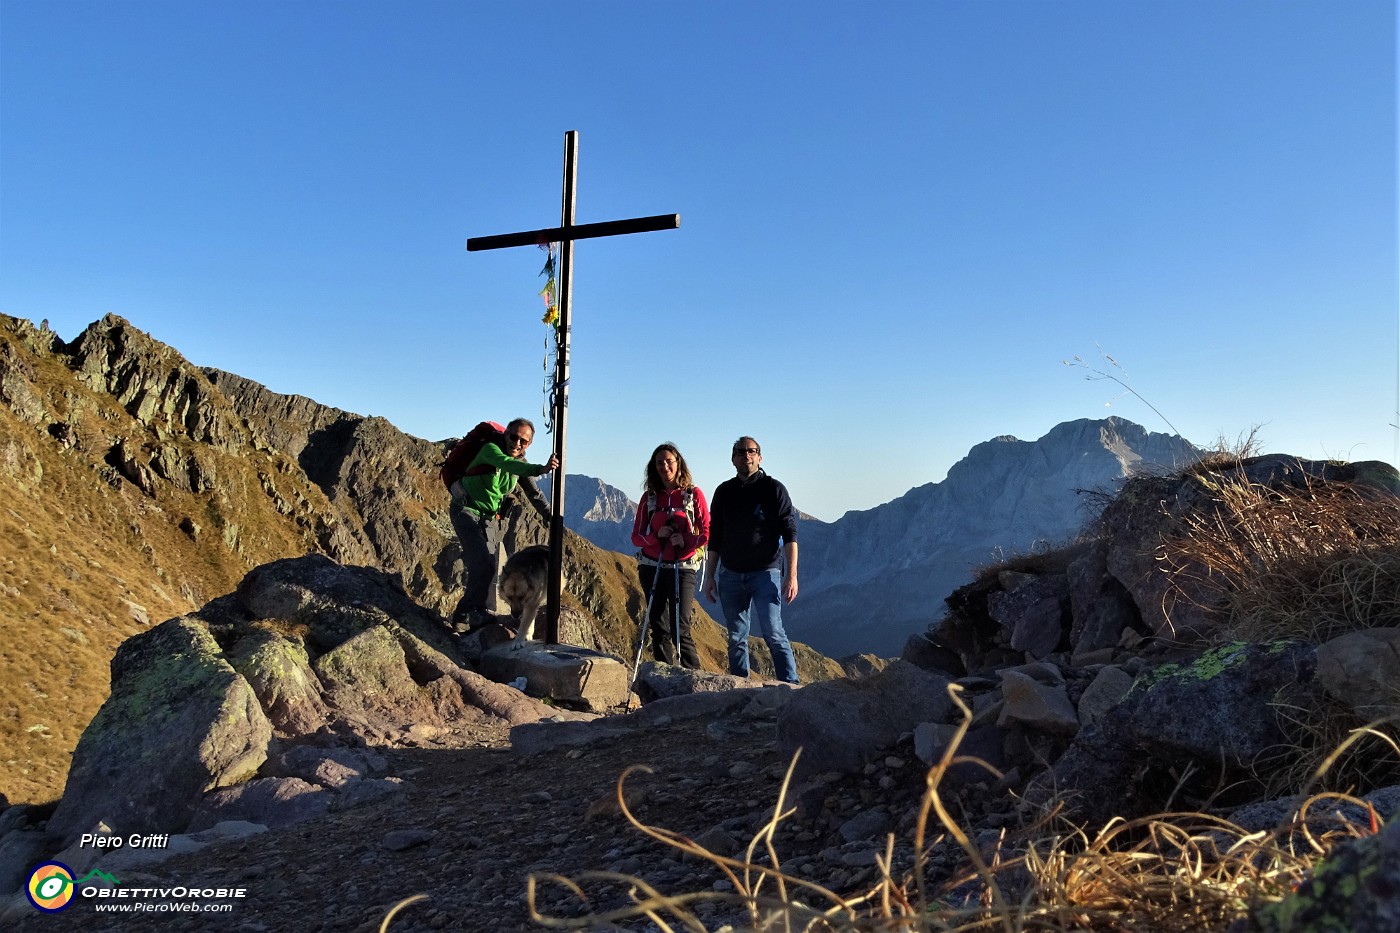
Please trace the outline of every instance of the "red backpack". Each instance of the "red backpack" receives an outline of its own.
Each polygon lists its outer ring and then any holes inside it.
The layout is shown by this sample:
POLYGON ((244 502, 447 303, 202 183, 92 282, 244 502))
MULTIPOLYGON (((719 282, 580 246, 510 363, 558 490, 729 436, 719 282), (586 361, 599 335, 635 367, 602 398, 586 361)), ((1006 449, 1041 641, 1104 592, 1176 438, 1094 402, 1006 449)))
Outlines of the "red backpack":
POLYGON ((486 443, 494 443, 500 448, 504 443, 505 427, 493 421, 484 421, 479 423, 457 442, 449 453, 440 470, 440 475, 444 484, 449 490, 456 481, 467 475, 482 475, 494 472, 495 468, 483 464, 471 469, 467 469, 486 443))

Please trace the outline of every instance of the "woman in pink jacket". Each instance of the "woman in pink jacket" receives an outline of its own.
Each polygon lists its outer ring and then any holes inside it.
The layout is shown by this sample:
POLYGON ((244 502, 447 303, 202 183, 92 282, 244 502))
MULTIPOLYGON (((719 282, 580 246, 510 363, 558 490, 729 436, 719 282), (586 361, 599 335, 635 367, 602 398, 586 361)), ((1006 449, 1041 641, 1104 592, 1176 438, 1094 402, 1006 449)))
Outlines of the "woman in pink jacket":
POLYGON ((703 562, 701 551, 709 539, 709 511, 704 495, 695 484, 683 457, 673 443, 663 443, 654 450, 646 469, 645 493, 637 510, 631 541, 641 549, 638 555, 639 581, 649 600, 648 622, 653 638, 653 656, 670 664, 676 664, 676 644, 678 640, 680 664, 696 670, 701 666, 690 632, 690 615, 695 593, 696 575, 703 562))

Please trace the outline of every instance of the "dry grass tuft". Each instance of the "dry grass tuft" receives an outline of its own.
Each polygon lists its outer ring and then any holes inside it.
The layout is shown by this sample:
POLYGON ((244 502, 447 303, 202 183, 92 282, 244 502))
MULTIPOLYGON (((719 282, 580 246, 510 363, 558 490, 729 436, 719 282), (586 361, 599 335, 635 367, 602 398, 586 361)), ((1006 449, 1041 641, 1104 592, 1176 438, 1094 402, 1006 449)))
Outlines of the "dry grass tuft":
POLYGON ((386 933, 396 916, 413 904, 429 900, 428 896, 422 893, 413 895, 398 902, 391 908, 382 921, 379 927, 379 933, 386 933))
POLYGON ((1251 483, 1239 472, 1199 477, 1209 490, 1212 506, 1183 516, 1180 532, 1167 538, 1161 550, 1165 569, 1179 578, 1182 591, 1203 594, 1225 610, 1227 621, 1220 631, 1221 640, 1259 642, 1290 638, 1318 643, 1349 631, 1400 624, 1400 497, 1362 485, 1305 480, 1299 487, 1280 489, 1251 483))
POLYGON ((1265 795, 1270 797, 1307 796, 1315 791, 1348 793, 1368 791, 1400 782, 1400 741, 1395 722, 1382 720, 1357 726, 1355 712, 1337 701, 1314 693, 1305 693, 1305 705, 1275 704, 1274 708, 1288 741, 1263 755, 1253 763, 1253 770, 1265 795))
POLYGON ((254 621, 250 627, 255 630, 264 630, 293 642, 305 643, 310 632, 310 626, 303 622, 281 619, 266 619, 254 621))
POLYGON ((1065 572, 1071 563, 1085 552, 1089 542, 1081 539, 1057 546, 1046 546, 1004 557, 996 562, 975 568, 973 578, 975 583, 986 582, 1003 572, 1021 573, 1039 576, 1065 572))
POLYGON ((1259 426, 1255 426, 1246 434, 1230 442, 1222 433, 1211 447, 1201 449, 1196 461, 1188 466, 1183 472, 1198 475, 1216 472, 1223 469, 1239 467, 1244 460, 1260 455, 1262 451, 1262 443, 1258 436, 1259 426))

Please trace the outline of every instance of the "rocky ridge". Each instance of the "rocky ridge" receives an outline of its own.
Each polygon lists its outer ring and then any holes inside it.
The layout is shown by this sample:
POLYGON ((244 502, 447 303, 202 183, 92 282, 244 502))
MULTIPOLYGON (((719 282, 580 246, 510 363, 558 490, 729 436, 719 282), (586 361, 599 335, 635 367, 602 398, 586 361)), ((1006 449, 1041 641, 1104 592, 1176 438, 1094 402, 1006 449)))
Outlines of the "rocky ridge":
MULTIPOLYGON (((432 611, 450 610, 461 593, 461 562, 437 471, 447 444, 409 437, 383 419, 347 413, 300 396, 278 394, 240 376, 199 367, 121 318, 110 314, 67 343, 43 326, 0 315, 0 532, 8 546, 0 558, 0 602, 7 615, 5 644, 0 652, 0 744, 0 791, 13 801, 38 802, 59 794, 74 746, 108 691, 108 665, 118 645, 156 622, 193 612, 215 597, 233 591, 249 570, 274 560, 316 552, 346 565, 374 567, 396 578, 417 603, 432 611)), ((570 571, 566 604, 593 618, 601 640, 620 655, 629 654, 642 598, 631 561, 569 533, 565 549, 570 571)), ((508 551, 545 540, 547 523, 523 505, 508 534, 508 551)), ((724 653, 720 633, 697 606, 700 649, 705 662, 718 670, 724 653)), ((839 668, 804 648, 806 677, 840 674, 839 668)))

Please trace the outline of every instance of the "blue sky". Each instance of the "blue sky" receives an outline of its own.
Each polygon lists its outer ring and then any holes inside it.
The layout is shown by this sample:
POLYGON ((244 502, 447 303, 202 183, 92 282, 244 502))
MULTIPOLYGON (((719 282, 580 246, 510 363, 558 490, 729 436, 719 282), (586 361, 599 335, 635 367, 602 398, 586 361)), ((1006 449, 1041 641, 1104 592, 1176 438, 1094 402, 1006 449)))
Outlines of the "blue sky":
POLYGON ((754 434, 800 509, 830 520, 939 479, 973 445, 1000 434, 1035 440, 1063 420, 1119 414, 1160 432, 1171 429, 1141 400, 1062 361, 1078 356, 1125 379, 1184 435, 1200 445, 1258 430, 1265 448, 1305 456, 1396 461, 1400 308, 1397 283, 1396 4, 1379 0, 693 3, 171 0, 0 0, 0 312, 50 323, 67 340, 108 311, 123 316, 191 359, 439 440, 481 419, 542 415, 546 327, 539 321, 542 254, 534 248, 466 253, 466 238, 558 224, 564 131, 579 130, 578 223, 678 212, 682 228, 577 244, 568 470, 598 476, 636 496, 647 456, 662 439, 677 442, 707 492, 732 473, 727 448, 737 434, 754 434))

